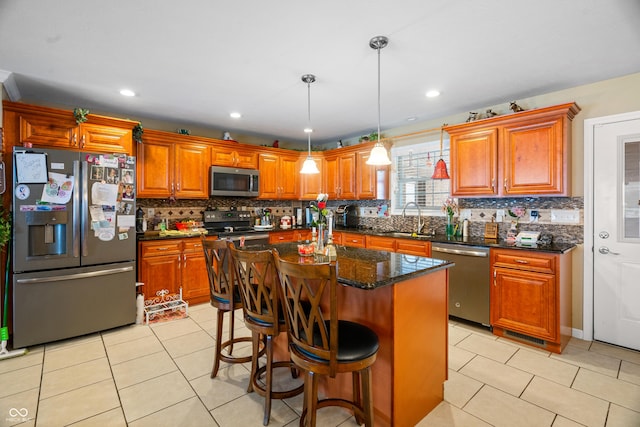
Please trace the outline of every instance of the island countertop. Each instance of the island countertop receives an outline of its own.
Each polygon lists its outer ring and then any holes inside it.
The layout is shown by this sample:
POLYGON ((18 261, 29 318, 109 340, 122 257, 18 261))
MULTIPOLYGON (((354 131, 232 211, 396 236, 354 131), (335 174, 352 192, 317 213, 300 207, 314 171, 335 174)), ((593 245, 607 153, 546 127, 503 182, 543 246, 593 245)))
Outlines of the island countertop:
MULTIPOLYGON (((454 266, 452 262, 438 259, 376 250, 341 246, 337 244, 336 248, 337 256, 337 279, 339 283, 358 288, 371 290, 395 284, 416 277, 454 266)), ((266 249, 276 249, 282 258, 289 261, 295 261, 301 263, 314 263, 329 262, 329 258, 321 255, 309 256, 300 256, 297 249, 298 243, 283 243, 279 244, 247 246, 247 250, 266 249)))

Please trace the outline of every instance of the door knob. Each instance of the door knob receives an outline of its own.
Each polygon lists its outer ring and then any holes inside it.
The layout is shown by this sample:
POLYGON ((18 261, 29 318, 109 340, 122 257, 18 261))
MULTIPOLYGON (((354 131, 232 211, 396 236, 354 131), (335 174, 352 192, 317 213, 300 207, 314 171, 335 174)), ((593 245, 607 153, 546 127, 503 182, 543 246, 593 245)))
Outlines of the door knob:
POLYGON ((620 255, 620 253, 613 252, 607 247, 600 247, 599 250, 600 253, 603 254, 620 255))

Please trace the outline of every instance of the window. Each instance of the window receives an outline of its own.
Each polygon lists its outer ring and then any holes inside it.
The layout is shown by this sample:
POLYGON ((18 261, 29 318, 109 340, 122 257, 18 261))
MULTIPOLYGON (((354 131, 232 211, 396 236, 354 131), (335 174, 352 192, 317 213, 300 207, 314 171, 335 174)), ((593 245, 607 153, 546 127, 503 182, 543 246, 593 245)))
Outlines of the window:
MULTIPOLYGON (((407 202, 415 202, 419 204, 424 213, 428 212, 432 213, 441 212, 441 207, 450 194, 450 180, 437 180, 431 179, 436 162, 440 159, 440 146, 439 141, 431 141, 417 144, 398 147, 393 147, 391 151, 393 165, 391 179, 393 191, 391 197, 391 212, 399 215, 407 202)), ((448 170, 450 164, 448 142, 446 140, 442 152, 442 158, 446 162, 448 170)))

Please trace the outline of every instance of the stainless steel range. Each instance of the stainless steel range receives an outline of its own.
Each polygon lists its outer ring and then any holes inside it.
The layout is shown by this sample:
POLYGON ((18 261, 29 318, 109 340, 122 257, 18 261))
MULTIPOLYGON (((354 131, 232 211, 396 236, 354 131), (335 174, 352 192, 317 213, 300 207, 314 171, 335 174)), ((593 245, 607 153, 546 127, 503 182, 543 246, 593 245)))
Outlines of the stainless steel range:
POLYGON ((269 233, 255 230, 252 224, 252 217, 250 213, 246 211, 233 211, 205 210, 203 216, 204 228, 208 230, 209 235, 216 235, 220 238, 226 238, 236 242, 240 242, 243 236, 247 245, 266 244, 269 242, 269 233))

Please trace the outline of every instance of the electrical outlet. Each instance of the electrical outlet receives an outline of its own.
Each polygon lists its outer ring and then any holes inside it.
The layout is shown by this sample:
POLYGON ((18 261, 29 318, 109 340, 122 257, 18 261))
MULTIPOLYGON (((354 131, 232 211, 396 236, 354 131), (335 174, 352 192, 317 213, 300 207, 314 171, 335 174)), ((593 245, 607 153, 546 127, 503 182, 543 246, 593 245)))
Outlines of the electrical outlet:
POLYGON ((496 222, 503 222, 505 214, 505 210, 503 209, 499 209, 497 210, 496 211, 496 222))
POLYGON ((147 212, 148 217, 153 217, 155 213, 155 209, 153 208, 149 208, 148 207, 147 212))
POLYGON ((460 212, 459 216, 460 220, 469 219, 471 218, 472 214, 470 209, 461 209, 460 212))
POLYGON ((537 222, 539 219, 539 211, 537 210, 531 210, 529 213, 529 222, 537 222))
POLYGON ((551 210, 551 223, 559 223, 580 224, 580 214, 579 210, 551 210))

